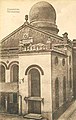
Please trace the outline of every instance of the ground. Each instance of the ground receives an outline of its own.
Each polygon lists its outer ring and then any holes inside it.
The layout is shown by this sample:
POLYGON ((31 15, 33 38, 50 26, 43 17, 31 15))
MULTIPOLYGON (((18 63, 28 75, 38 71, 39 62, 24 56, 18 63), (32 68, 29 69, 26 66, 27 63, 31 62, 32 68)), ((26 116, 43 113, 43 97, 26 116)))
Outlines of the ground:
MULTIPOLYGON (((60 116, 60 118, 58 120, 76 120, 76 101, 73 102, 73 104, 63 113, 63 115, 60 116)), ((23 118, 23 116, 18 116, 18 115, 0 114, 0 120, 28 120, 28 119, 23 118)), ((34 119, 31 119, 31 120, 34 120, 34 119)), ((30 120, 30 119, 29 119, 30 120)))
MULTIPOLYGON (((24 118, 22 116, 17 116, 18 115, 14 116, 14 115, 6 115, 6 114, 0 114, 0 120, 29 120, 24 118)), ((76 120, 76 110, 71 114, 71 116, 70 115, 68 119, 66 119, 66 120, 76 120)), ((31 119, 32 120, 32 119, 31 119)), ((65 120, 65 119, 64 120, 65 120)))
POLYGON ((24 116, 13 115, 1 114, 0 115, 0 120, 28 120, 24 118, 22 117, 24 116))
POLYGON ((69 120, 76 120, 76 110, 75 110, 68 119, 69 120))
POLYGON ((57 119, 59 120, 76 120, 76 101, 74 101, 69 107, 60 117, 60 118, 57 119))

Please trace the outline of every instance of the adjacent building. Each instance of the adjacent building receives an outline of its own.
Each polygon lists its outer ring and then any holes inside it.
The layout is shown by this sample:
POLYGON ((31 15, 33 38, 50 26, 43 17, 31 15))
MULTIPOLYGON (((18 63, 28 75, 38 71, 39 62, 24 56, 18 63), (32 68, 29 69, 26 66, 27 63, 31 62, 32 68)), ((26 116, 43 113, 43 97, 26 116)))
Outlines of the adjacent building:
POLYGON ((74 93, 74 97, 76 100, 76 39, 74 39, 73 42, 73 86, 74 84, 73 89, 74 93))

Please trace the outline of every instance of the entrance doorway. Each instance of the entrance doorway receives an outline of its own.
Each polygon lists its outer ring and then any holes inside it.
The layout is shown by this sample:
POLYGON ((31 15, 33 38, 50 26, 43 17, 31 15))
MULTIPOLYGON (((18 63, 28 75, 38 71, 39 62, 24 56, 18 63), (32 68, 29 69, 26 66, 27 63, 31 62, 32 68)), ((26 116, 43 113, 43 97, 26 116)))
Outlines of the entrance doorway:
MULTIPOLYGON (((38 70, 34 68, 30 70, 28 75, 29 85, 29 96, 31 96, 33 98, 40 97, 41 95, 40 82, 40 74, 38 70)), ((28 111, 29 113, 33 113, 40 114, 41 112, 41 102, 36 100, 35 102, 35 99, 33 100, 34 99, 28 101, 28 111)))
POLYGON ((11 114, 17 114, 18 112, 18 105, 17 98, 18 100, 17 95, 17 93, 9 93, 7 97, 7 102, 8 100, 7 105, 7 112, 11 114))
POLYGON ((41 101, 28 101, 28 106, 29 110, 28 108, 28 113, 32 113, 39 114, 41 113, 41 101))

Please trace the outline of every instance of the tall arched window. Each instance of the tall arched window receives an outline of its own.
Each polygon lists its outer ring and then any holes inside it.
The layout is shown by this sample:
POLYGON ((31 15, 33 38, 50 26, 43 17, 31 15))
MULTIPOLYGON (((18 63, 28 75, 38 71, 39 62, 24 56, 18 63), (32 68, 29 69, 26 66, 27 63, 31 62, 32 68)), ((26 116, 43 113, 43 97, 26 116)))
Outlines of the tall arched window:
POLYGON ((9 81, 14 82, 18 82, 19 76, 19 66, 17 64, 13 64, 11 67, 10 72, 11 78, 10 76, 11 80, 9 81))
POLYGON ((67 101, 66 100, 66 79, 64 75, 63 80, 63 102, 67 101))
POLYGON ((40 97, 40 92, 41 94, 40 87, 40 74, 38 70, 34 68, 30 70, 28 76, 29 83, 29 87, 30 91, 29 89, 30 96, 34 96, 32 97, 36 96, 34 97, 40 97))
POLYGON ((2 65, 0 65, 0 82, 5 82, 5 67, 2 65))
POLYGON ((55 103, 56 109, 59 108, 59 83, 58 78, 56 78, 55 83, 55 103))
MULTIPOLYGON (((34 68, 32 68, 28 73, 28 79, 29 85, 28 83, 29 87, 28 88, 29 92, 29 96, 34 98, 39 97, 41 97, 41 93, 40 84, 40 73, 38 69, 34 68)), ((40 114, 41 112, 41 101, 33 100, 32 101, 28 101, 28 113, 33 113, 40 114)))
POLYGON ((71 67, 69 71, 69 76, 70 88, 72 87, 71 75, 71 67))

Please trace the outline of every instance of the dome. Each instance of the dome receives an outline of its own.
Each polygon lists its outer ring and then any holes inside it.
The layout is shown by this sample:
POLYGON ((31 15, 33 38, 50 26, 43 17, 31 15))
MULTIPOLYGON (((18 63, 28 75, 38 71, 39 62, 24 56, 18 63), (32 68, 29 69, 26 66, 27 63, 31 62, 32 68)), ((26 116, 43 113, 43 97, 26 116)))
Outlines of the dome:
POLYGON ((39 21, 37 20, 42 21, 44 20, 45 22, 46 20, 51 22, 54 23, 55 23, 56 19, 56 14, 55 10, 52 5, 47 2, 43 1, 42 1, 40 2, 39 2, 35 4, 34 4, 29 13, 30 23, 35 21, 39 21))
MULTIPOLYGON (((45 27, 51 28, 54 30, 52 31, 56 31, 53 29, 56 29, 57 28, 56 23, 56 12, 53 6, 47 2, 43 1, 42 1, 40 2, 39 2, 33 5, 29 13, 29 18, 30 24, 31 24, 37 27, 42 27, 46 28, 45 27)), ((58 32, 58 29, 57 30, 58 32)))

